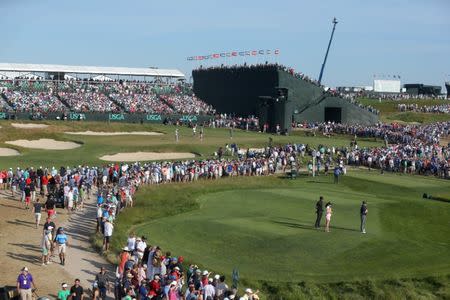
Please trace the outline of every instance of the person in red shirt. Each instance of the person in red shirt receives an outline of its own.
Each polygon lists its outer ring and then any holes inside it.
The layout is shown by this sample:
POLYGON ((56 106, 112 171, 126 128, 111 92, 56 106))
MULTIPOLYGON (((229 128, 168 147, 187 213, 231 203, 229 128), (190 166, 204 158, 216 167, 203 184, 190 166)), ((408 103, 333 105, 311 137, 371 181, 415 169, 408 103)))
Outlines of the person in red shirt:
POLYGON ((150 288, 148 296, 152 296, 154 297, 160 295, 161 291, 160 275, 156 274, 155 273, 154 278, 150 283, 150 288))
POLYGON ((208 284, 209 280, 209 278, 208 278, 210 274, 206 269, 205 271, 203 271, 201 280, 202 286, 206 286, 208 284))
POLYGON ((45 196, 47 195, 48 178, 48 177, 44 175, 43 177, 42 175, 41 184, 41 194, 45 196))
POLYGON ((0 181, 1 189, 6 189, 7 176, 7 172, 5 170, 0 172, 0 181))

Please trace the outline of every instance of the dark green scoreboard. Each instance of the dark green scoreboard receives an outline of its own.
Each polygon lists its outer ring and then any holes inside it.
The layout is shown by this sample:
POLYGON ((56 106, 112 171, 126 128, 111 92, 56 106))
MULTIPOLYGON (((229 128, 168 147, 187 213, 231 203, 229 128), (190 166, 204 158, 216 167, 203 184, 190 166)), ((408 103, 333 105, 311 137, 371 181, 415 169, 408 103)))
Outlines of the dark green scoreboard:
POLYGON ((273 65, 261 65, 259 66, 246 66, 227 68, 219 68, 197 69, 192 72, 194 83, 194 92, 200 98, 213 106, 220 113, 233 113, 239 116, 246 117, 250 115, 259 116, 261 125, 267 122, 272 132, 278 124, 284 130, 289 130, 293 121, 297 122, 310 121, 316 122, 331 121, 346 123, 357 123, 370 124, 378 122, 377 116, 340 98, 332 97, 325 93, 321 87, 302 79, 296 77, 289 72, 282 70, 273 65))

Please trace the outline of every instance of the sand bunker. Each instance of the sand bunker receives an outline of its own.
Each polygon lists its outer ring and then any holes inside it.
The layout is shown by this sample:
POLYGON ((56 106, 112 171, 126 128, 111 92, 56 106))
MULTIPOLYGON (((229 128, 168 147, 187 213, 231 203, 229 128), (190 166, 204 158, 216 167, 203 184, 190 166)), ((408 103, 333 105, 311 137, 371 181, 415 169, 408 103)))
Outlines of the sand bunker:
POLYGON ((97 136, 109 136, 128 135, 145 135, 150 136, 163 135, 162 133, 156 132, 135 131, 129 132, 99 132, 89 131, 85 131, 83 132, 64 132, 67 134, 74 135, 78 135, 97 136))
POLYGON ((11 127, 12 126, 16 128, 28 129, 32 129, 45 128, 49 126, 50 125, 43 124, 25 123, 11 123, 11 127))
POLYGON ((21 154, 17 151, 17 150, 9 148, 0 148, 0 157, 3 156, 16 156, 21 154))
POLYGON ((80 144, 73 142, 57 141, 53 139, 41 139, 37 140, 26 140, 6 141, 5 143, 26 148, 40 149, 49 150, 62 150, 73 149, 81 146, 80 144))
POLYGON ((151 152, 134 152, 132 153, 119 153, 112 155, 105 155, 99 158, 102 160, 108 161, 131 162, 141 161, 160 160, 178 159, 193 158, 196 156, 191 153, 181 153, 183 152, 175 153, 167 152, 163 153, 151 152))

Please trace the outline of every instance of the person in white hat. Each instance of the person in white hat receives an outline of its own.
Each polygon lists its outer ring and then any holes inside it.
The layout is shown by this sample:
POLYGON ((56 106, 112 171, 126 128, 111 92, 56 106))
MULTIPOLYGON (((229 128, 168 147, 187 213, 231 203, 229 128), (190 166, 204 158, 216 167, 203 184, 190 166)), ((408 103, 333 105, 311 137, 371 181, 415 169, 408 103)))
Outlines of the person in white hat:
POLYGON ((62 283, 61 285, 61 289, 62 290, 58 291, 57 298, 59 300, 67 300, 70 294, 70 291, 66 288, 68 287, 67 283, 62 283))
POLYGON ((254 291, 250 288, 247 288, 245 291, 245 295, 240 298, 240 300, 259 300, 257 293, 259 293, 259 291, 253 292, 254 291))
POLYGON ((31 286, 36 289, 36 285, 35 284, 32 276, 29 272, 28 268, 27 267, 23 267, 17 279, 17 290, 20 296, 20 300, 32 300, 32 291, 31 286))
POLYGON ((122 275, 124 271, 126 262, 131 258, 129 251, 131 250, 127 247, 129 246, 125 246, 122 250, 123 250, 119 257, 119 261, 118 272, 121 276, 122 275))
POLYGON ((213 299, 216 295, 216 291, 215 288, 212 283, 213 283, 213 279, 209 277, 208 282, 203 288, 204 298, 206 299, 209 297, 213 299))

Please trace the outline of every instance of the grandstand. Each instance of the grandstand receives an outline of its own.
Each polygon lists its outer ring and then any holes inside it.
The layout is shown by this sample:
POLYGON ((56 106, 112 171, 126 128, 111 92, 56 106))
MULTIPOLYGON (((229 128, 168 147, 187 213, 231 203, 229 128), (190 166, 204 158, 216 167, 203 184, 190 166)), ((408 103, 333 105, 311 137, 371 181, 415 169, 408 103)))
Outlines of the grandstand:
MULTIPOLYGON (((210 115, 214 113, 213 108, 200 100, 193 94, 191 86, 184 82, 184 74, 177 70, 146 68, 85 67, 81 66, 47 65, 19 64, 0 64, 0 90, 1 94, 0 105, 2 112, 13 114, 24 113, 38 114, 50 118, 55 117, 54 113, 65 113, 70 112, 88 114, 92 113, 139 114, 155 114, 174 115, 178 114, 201 115, 210 115)), ((135 116, 134 120, 145 118, 145 116, 135 116)), ((163 120, 160 115, 157 120, 163 120)))

